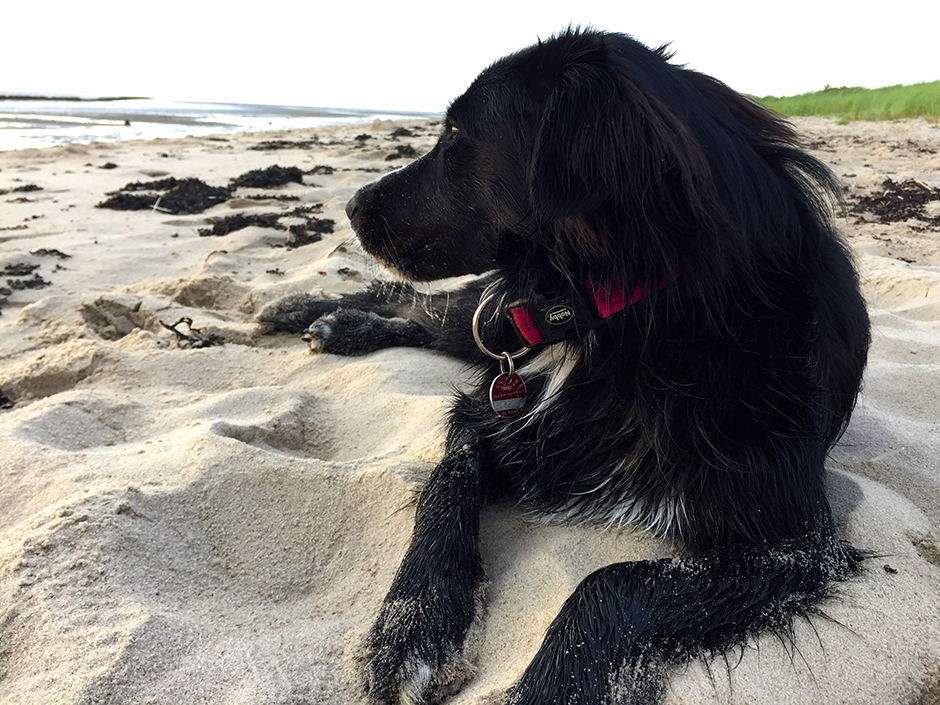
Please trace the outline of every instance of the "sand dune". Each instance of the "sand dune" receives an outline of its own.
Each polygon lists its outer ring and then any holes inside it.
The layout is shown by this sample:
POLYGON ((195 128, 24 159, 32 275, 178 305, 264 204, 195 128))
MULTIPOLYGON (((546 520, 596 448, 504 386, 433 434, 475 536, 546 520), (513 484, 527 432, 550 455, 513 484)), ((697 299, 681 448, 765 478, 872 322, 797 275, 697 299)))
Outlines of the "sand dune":
MULTIPOLYGON (((13 405, 0 413, 0 702, 9 705, 119 703, 347 704, 361 702, 355 672, 357 646, 384 594, 410 537, 413 492, 442 453, 442 420, 452 388, 467 382, 465 367, 436 353, 395 348, 359 358, 312 355, 299 337, 260 337, 253 319, 263 305, 291 292, 311 291, 333 296, 357 290, 381 272, 356 246, 342 209, 357 187, 405 161, 398 153, 427 149, 439 128, 425 121, 336 127, 317 130, 0 152, 0 286, 16 281, 0 310, 0 389, 13 405), (198 214, 107 210, 94 206, 131 182, 196 177, 214 187, 273 164, 304 170, 303 180, 268 189, 239 187, 226 201, 198 214), (220 217, 275 213, 283 230, 253 225, 219 237, 198 235, 220 217), (167 325, 189 317, 196 339, 223 336, 224 345, 182 346, 167 325), (336 223, 318 242, 288 248, 314 221, 336 223), (307 144, 302 148, 271 149, 273 139, 307 144)), ((852 208, 858 197, 882 192, 885 179, 940 187, 940 130, 921 121, 840 125, 816 118, 797 121, 812 151, 829 163, 846 186, 849 210, 839 223, 857 254, 874 325, 874 343, 863 395, 851 426, 831 460, 831 496, 845 538, 875 553, 862 577, 842 586, 818 617, 795 625, 795 647, 767 637, 729 657, 676 670, 668 695, 669 704, 926 705, 940 703, 940 232, 940 200, 926 203, 921 217, 886 223, 852 208)), ((467 705, 493 704, 521 672, 562 601, 587 573, 610 562, 673 555, 670 544, 631 529, 537 524, 513 506, 486 510, 482 543, 490 584, 477 675, 452 702, 467 705)))

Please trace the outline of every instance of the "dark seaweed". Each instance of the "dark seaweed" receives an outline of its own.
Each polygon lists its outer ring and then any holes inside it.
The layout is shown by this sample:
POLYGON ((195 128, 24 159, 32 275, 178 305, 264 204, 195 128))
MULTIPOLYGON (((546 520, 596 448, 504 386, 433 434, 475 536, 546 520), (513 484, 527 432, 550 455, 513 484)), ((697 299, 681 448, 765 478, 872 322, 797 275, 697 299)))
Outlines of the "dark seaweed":
POLYGON ((199 213, 230 198, 232 191, 223 187, 212 187, 195 178, 180 180, 171 177, 159 181, 129 184, 111 198, 95 206, 117 210, 141 210, 149 208, 155 208, 163 212, 175 214, 190 214, 199 213), (151 194, 138 195, 126 192, 166 190, 164 194, 158 197, 151 194))
POLYGON ((160 322, 163 327, 173 332, 177 337, 177 342, 180 347, 197 348, 202 348, 224 344, 224 338, 220 335, 213 333, 204 333, 199 329, 193 327, 192 319, 187 317, 183 317, 173 324, 167 324, 161 320, 160 322), (189 333, 184 333, 178 329, 179 326, 185 323, 188 329, 189 333))
POLYGON ((287 215, 291 217, 306 217, 313 213, 318 213, 322 212, 323 203, 316 203, 305 206, 299 206, 288 213, 287 215))
POLYGON ((0 196, 5 195, 11 193, 23 193, 39 191, 43 190, 42 187, 35 184, 28 184, 11 189, 0 189, 0 196))
POLYGON ((271 151, 287 149, 308 149, 319 144, 317 137, 310 140, 295 141, 285 140, 270 140, 261 142, 248 148, 249 150, 258 151, 271 151))
POLYGON ((925 205, 932 201, 940 200, 940 189, 932 188, 915 180, 909 179, 899 183, 887 178, 881 185, 882 192, 878 194, 860 197, 851 207, 852 213, 861 214, 870 213, 876 216, 876 220, 881 223, 889 223, 903 221, 914 218, 940 225, 940 217, 931 217, 925 214, 925 205))
POLYGON ((146 182, 137 182, 129 183, 117 191, 108 193, 108 195, 124 192, 151 191, 165 191, 175 187, 180 183, 175 177, 169 177, 163 179, 146 182))
POLYGON ((410 145, 404 144, 406 145, 397 145, 395 148, 395 152, 386 156, 386 161, 388 161, 405 158, 417 158, 420 154, 410 145))
POLYGON ((44 248, 40 248, 29 253, 35 256, 50 256, 62 259, 66 259, 71 257, 71 255, 62 252, 56 249, 44 248))
POLYGON ((45 280, 40 277, 39 274, 34 274, 32 278, 28 279, 7 279, 7 284, 12 290, 40 289, 51 285, 51 282, 45 280))
POLYGON ((2 272, 2 275, 19 277, 28 276, 39 268, 39 264, 20 263, 14 264, 6 264, 2 272))
POLYGON ((176 187, 171 189, 160 200, 157 207, 161 210, 176 214, 188 214, 199 213, 230 198, 231 194, 229 189, 222 187, 212 187, 195 178, 182 180, 176 187))
POLYGON ((214 220, 211 228, 203 228, 198 231, 200 236, 223 236, 246 227, 255 226, 283 231, 287 229, 290 233, 286 244, 277 246, 291 249, 319 241, 323 234, 334 233, 335 223, 332 219, 318 219, 311 214, 322 212, 322 203, 298 207, 289 212, 283 213, 243 214, 239 213, 214 220), (291 225, 288 229, 278 221, 286 217, 302 218, 307 222, 291 225))
POLYGON ((273 188, 292 182, 303 184, 303 173, 298 167, 282 167, 274 165, 265 169, 252 170, 235 178, 231 182, 231 187, 273 188))
POLYGON ((287 249, 293 249, 317 242, 321 240, 323 235, 334 232, 335 222, 331 219, 323 219, 311 218, 304 224, 293 225, 289 229, 290 235, 286 244, 287 249))
POLYGON ((265 194, 256 194, 252 195, 238 196, 242 198, 261 201, 274 200, 281 202, 299 201, 300 197, 296 195, 282 194, 271 195, 265 194))
POLYGON ((278 223, 278 219, 285 215, 278 213, 254 214, 244 214, 238 213, 215 220, 211 228, 203 228, 198 230, 199 236, 223 236, 235 231, 251 226, 255 226, 285 231, 285 227, 278 223))
POLYGON ((96 205, 97 208, 103 208, 117 210, 144 210, 153 208, 157 201, 157 196, 146 194, 142 195, 125 193, 119 193, 96 205))

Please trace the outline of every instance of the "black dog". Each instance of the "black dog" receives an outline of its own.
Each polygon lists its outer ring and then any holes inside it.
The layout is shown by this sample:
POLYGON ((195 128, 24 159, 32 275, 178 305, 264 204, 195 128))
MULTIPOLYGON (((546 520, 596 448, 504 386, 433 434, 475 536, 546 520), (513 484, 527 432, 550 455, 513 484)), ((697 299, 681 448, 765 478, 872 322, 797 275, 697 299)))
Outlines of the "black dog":
POLYGON ((800 150, 788 124, 711 78, 670 64, 664 50, 650 50, 625 36, 573 29, 494 63, 450 107, 440 139, 425 157, 359 190, 346 209, 365 250, 408 279, 421 281, 472 273, 490 273, 451 296, 424 297, 406 285, 380 285, 334 302, 295 296, 261 315, 271 328, 299 328, 311 322, 308 339, 323 351, 354 355, 390 345, 430 346, 479 363, 480 385, 454 402, 445 455, 420 494, 412 543, 367 640, 369 695, 377 703, 435 703, 456 690, 470 673, 464 640, 480 612, 484 572, 477 547, 481 506, 506 496, 554 517, 631 523, 677 539, 687 550, 681 559, 613 564, 585 578, 552 623, 535 658, 508 695, 508 703, 650 703, 660 700, 667 664, 723 652, 766 630, 788 637, 793 615, 810 613, 835 582, 855 574, 863 555, 837 537, 824 487, 824 462, 853 410, 869 346, 869 324, 853 265, 830 223, 829 208, 839 189, 828 169, 800 150))

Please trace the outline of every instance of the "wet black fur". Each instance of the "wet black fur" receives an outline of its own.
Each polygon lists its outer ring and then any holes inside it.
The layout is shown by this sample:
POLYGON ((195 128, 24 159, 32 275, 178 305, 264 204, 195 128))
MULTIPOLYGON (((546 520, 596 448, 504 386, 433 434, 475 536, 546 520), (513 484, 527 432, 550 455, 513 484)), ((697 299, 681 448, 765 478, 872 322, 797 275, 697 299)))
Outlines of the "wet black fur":
POLYGON ((479 387, 457 397, 451 414, 446 454, 420 495, 413 541, 367 640, 367 690, 377 703, 436 702, 459 687, 470 671, 463 643, 479 609, 484 575, 477 546, 480 508, 505 496, 557 517, 627 519, 674 537, 686 551, 680 559, 613 564, 587 577, 563 607, 533 661, 507 696, 508 703, 649 703, 659 701, 668 664, 723 652, 764 631, 787 634, 792 616, 811 611, 836 582, 854 574, 862 555, 838 538, 824 490, 824 462, 853 410, 869 346, 869 324, 854 268, 827 215, 838 186, 824 166, 798 149, 789 125, 713 79, 668 63, 668 56, 621 35, 571 30, 493 64, 451 105, 440 140, 425 157, 359 190, 346 209, 365 249, 414 281, 492 271, 460 292, 428 298, 405 285, 380 285, 334 302, 299 296, 270 308, 262 317, 271 328, 309 328, 311 341, 323 350, 355 355, 391 344, 433 347, 474 362, 481 370, 479 387), (664 289, 554 351, 556 360, 569 359, 570 372, 550 403, 539 404, 550 375, 531 367, 535 352, 518 361, 530 391, 525 416, 507 422, 491 412, 486 391, 499 366, 479 353, 471 338, 470 317, 484 286, 491 283, 498 298, 487 312, 484 339, 496 351, 519 347, 500 306, 565 282, 604 281, 619 272, 630 291, 637 282, 667 282, 664 289))

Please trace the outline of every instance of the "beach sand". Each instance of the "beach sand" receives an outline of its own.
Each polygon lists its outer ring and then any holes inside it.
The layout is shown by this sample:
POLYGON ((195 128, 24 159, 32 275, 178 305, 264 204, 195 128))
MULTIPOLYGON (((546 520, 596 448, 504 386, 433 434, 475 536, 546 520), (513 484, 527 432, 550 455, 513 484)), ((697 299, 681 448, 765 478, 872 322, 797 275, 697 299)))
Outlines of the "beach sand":
MULTIPOLYGON (((396 348, 352 359, 312 354, 297 336, 260 337, 254 318, 263 305, 291 292, 319 292, 330 297, 357 290, 382 272, 355 244, 342 207, 358 187, 430 147, 439 127, 426 122, 380 123, 303 131, 73 146, 0 153, 0 285, 10 289, 0 308, 0 388, 13 407, 0 410, 0 699, 3 705, 119 703, 288 705, 360 703, 354 658, 410 538, 413 493, 442 454, 442 422, 452 389, 468 382, 464 365, 433 352, 396 348), (196 215, 94 207, 131 182, 197 177, 213 187, 274 164, 303 170, 302 180, 273 188, 240 187, 224 202, 196 215), (264 222, 296 227, 294 232, 253 225, 222 236, 199 236, 220 216, 273 214, 264 222), (223 345, 180 345, 177 334, 163 326, 189 317, 196 343, 223 336, 223 345), (271 149, 273 139, 301 143, 305 148, 271 149)), ((919 218, 882 223, 874 214, 851 209, 859 197, 883 193, 885 179, 940 187, 940 130, 922 121, 838 124, 819 118, 796 121, 812 152, 830 164, 845 185, 850 210, 838 220, 856 254, 875 329, 865 387, 850 428, 830 459, 831 500, 844 537, 874 554, 861 577, 840 586, 812 620, 796 620, 792 645, 767 636, 728 656, 676 669, 669 680, 668 704, 936 705, 940 698, 940 200, 923 204, 919 218)), ((634 530, 537 524, 515 507, 497 506, 484 512, 482 544, 490 584, 477 674, 451 702, 467 705, 496 703, 533 655, 549 622, 577 583, 591 571, 612 562, 675 555, 671 544, 634 530)))

